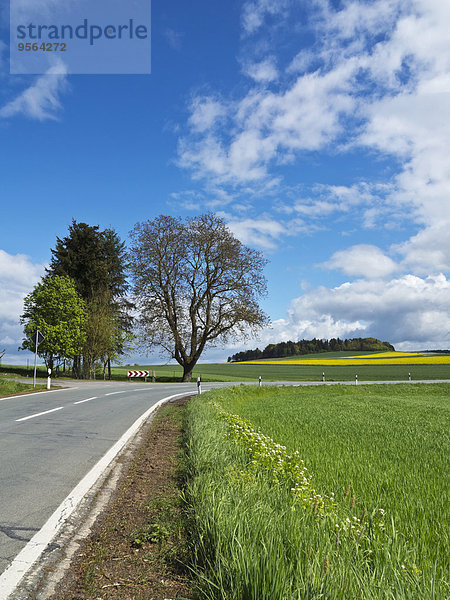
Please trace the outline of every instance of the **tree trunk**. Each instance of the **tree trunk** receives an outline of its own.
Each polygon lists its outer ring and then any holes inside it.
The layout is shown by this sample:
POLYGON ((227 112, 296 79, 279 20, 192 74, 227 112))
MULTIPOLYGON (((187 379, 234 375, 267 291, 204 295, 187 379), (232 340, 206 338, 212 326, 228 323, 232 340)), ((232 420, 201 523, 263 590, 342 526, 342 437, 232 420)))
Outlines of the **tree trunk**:
POLYGON ((108 358, 108 378, 110 381, 112 377, 111 376, 111 360, 112 359, 108 358))
POLYGON ((193 365, 184 365, 183 368, 183 374, 182 381, 185 382, 190 382, 192 381, 192 377, 193 365))

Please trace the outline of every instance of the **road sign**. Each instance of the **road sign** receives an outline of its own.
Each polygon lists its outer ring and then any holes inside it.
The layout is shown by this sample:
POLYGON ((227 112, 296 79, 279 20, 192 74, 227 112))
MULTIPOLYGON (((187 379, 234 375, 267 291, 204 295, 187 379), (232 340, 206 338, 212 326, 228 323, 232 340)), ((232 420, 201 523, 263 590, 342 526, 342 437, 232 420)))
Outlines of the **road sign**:
POLYGON ((149 376, 149 371, 128 371, 128 373, 127 375, 129 378, 134 377, 143 377, 145 378, 149 376))
POLYGON ((32 340, 36 348, 45 340, 45 338, 38 329, 34 335, 33 334, 32 340))
POLYGON ((32 340, 35 346, 34 370, 33 383, 33 388, 37 387, 36 386, 36 379, 37 357, 37 350, 39 345, 43 342, 45 338, 38 329, 34 335, 33 334, 32 340))

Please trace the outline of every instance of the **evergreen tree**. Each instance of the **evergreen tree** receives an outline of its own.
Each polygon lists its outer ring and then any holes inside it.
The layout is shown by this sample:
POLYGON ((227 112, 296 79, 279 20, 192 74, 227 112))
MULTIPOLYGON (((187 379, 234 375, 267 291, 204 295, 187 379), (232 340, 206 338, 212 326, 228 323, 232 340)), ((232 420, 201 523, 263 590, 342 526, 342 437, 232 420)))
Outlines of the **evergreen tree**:
POLYGON ((126 298, 128 287, 126 276, 127 269, 125 243, 121 241, 117 233, 112 229, 100 230, 98 226, 93 226, 73 220, 66 237, 57 239, 55 249, 51 250, 52 258, 46 275, 51 278, 58 275, 67 275, 73 279, 79 293, 89 307, 88 318, 96 322, 86 324, 89 334, 82 353, 86 363, 84 371, 81 367, 80 357, 75 358, 74 371, 79 375, 91 373, 95 359, 100 358, 107 360, 110 376, 110 365, 111 357, 123 354, 126 350, 124 339, 129 336, 132 326, 131 310, 133 306, 126 298), (98 308, 101 303, 104 307, 104 315, 110 315, 108 323, 113 319, 115 326, 105 327, 105 332, 109 331, 111 335, 110 342, 102 344, 109 347, 107 355, 103 352, 97 358, 98 338, 94 333, 98 324, 98 308))

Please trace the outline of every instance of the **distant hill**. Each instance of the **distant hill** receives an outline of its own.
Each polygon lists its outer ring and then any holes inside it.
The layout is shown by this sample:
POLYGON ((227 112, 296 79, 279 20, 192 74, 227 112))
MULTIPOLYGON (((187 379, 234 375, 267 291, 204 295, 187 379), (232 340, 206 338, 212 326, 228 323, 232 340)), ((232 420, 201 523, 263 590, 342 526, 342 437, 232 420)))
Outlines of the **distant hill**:
POLYGON ((262 351, 258 348, 237 353, 227 358, 229 362, 239 362, 251 360, 270 358, 282 358, 293 356, 317 353, 343 351, 395 351, 394 346, 388 342, 382 342, 375 338, 370 337, 368 338, 356 338, 343 340, 334 338, 327 340, 318 339, 282 342, 277 344, 269 344, 262 351))

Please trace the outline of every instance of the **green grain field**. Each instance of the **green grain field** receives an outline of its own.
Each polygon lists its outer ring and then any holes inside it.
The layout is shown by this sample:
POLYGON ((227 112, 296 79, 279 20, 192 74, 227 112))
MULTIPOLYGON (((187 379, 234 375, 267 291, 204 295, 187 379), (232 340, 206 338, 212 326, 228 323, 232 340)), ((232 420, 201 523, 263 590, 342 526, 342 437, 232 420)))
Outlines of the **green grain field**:
POLYGON ((443 600, 449 597, 449 478, 450 384, 386 385, 372 386, 337 386, 322 388, 263 388, 242 386, 214 391, 194 399, 189 406, 187 424, 187 501, 193 532, 193 553, 202 597, 210 599, 271 600, 410 599, 443 600), (221 413, 240 416, 248 421, 254 429, 286 448, 271 458, 269 444, 266 458, 260 454, 250 454, 246 445, 230 438, 230 430, 221 413), (308 475, 306 488, 314 491, 309 504, 296 506, 292 501, 291 462, 286 477, 280 473, 283 452, 291 457, 297 450, 308 475), (315 496, 334 498, 333 508, 321 515, 315 496), (355 523, 355 529, 347 532, 345 523, 355 523))
MULTIPOLYGON (((327 365, 326 361, 333 358, 341 358, 349 355, 349 353, 325 353, 321 355, 309 355, 301 358, 308 359, 322 357, 325 364, 317 366, 312 365, 254 364, 231 363, 215 364, 199 364, 194 368, 193 378, 201 377, 203 381, 241 381, 245 382, 256 381, 261 376, 263 381, 321 381, 323 372, 327 381, 354 381, 357 374, 359 381, 408 381, 410 374, 412 380, 435 380, 450 379, 450 364, 416 365, 379 365, 374 358, 373 364, 353 366, 339 366, 327 365)), ((126 378, 127 369, 138 369, 155 370, 157 381, 181 380, 183 370, 177 365, 149 365, 130 367, 114 367, 113 375, 126 378)), ((352 357, 357 353, 351 353, 352 357)))

